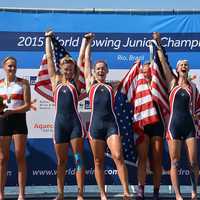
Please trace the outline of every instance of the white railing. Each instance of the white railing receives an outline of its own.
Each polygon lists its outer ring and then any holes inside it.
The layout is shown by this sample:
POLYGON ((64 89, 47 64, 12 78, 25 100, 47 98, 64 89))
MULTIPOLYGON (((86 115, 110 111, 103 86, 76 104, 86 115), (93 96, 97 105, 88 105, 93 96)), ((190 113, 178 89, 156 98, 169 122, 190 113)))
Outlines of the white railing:
POLYGON ((144 14, 142 13, 151 14, 157 14, 155 13, 164 14, 178 14, 185 13, 198 14, 200 13, 200 9, 131 9, 133 8, 127 9, 119 9, 101 8, 75 8, 69 9, 71 8, 66 9, 54 8, 28 8, 10 7, 0 7, 0 11, 22 12, 32 12, 36 13, 45 12, 51 12, 55 13, 59 12, 70 13, 105 13, 110 14, 108 13, 117 14, 144 14))

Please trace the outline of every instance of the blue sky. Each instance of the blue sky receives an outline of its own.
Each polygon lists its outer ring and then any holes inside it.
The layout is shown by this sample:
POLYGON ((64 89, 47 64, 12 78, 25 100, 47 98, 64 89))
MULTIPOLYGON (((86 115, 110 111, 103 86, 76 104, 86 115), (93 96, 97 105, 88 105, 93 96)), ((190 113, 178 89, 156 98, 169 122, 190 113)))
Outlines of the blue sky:
POLYGON ((72 8, 122 8, 143 9, 200 9, 200 1, 198 0, 0 0, 0 7, 11 7, 32 8, 65 8, 63 9, 72 8))

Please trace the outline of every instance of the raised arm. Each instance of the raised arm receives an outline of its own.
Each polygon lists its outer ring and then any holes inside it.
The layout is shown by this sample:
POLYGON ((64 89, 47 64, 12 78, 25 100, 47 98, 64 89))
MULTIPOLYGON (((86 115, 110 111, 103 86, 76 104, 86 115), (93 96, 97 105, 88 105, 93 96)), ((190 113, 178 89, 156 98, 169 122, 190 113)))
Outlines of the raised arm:
POLYGON ((48 74, 49 74, 52 85, 53 90, 54 89, 56 85, 56 73, 55 64, 53 58, 53 52, 52 48, 51 39, 53 36, 53 32, 51 31, 47 31, 45 34, 45 50, 47 58, 47 62, 48 74))
POLYGON ((93 37, 94 39, 94 34, 90 33, 89 33, 85 35, 83 39, 84 39, 86 44, 85 51, 84 62, 85 60, 84 70, 84 74, 86 85, 86 89, 88 92, 91 86, 91 82, 92 84, 93 78, 91 68, 92 68, 91 55, 91 44, 93 37))
POLYGON ((156 40, 158 47, 157 51, 160 62, 161 62, 161 66, 163 70, 166 80, 168 84, 168 89, 170 90, 173 86, 176 81, 176 77, 169 65, 164 54, 161 44, 160 33, 156 32, 154 32, 153 35, 153 39, 156 40))
POLYGON ((83 36, 81 45, 78 58, 77 63, 79 67, 82 66, 84 66, 85 60, 85 52, 87 44, 86 38, 84 37, 83 36))
POLYGON ((79 51, 79 55, 77 60, 77 64, 78 68, 76 69, 80 72, 76 75, 77 86, 80 91, 84 86, 81 84, 85 84, 84 72, 85 60, 85 53, 87 42, 85 37, 83 37, 82 40, 81 46, 79 51))

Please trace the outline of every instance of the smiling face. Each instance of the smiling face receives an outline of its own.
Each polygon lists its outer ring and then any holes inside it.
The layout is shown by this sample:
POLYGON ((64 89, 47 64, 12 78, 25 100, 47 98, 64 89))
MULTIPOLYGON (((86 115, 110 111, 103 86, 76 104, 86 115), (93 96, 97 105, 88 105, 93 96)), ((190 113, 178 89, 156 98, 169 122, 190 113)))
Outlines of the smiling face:
POLYGON ((63 74, 65 76, 66 80, 70 80, 74 78, 75 76, 75 64, 73 60, 69 59, 66 59, 65 57, 61 59, 60 62, 60 67, 61 71, 60 69, 61 74, 63 74))
POLYGON ((10 58, 5 59, 5 61, 3 63, 3 67, 7 77, 14 77, 16 73, 17 68, 16 64, 16 60, 15 59, 10 57, 10 58))
POLYGON ((95 76, 96 80, 101 82, 105 82, 106 78, 106 76, 108 72, 107 64, 103 61, 98 61, 95 65, 95 70, 94 68, 95 76))
POLYGON ((176 70, 179 75, 180 76, 184 77, 188 77, 189 68, 189 64, 187 60, 180 60, 177 62, 177 66, 176 70))

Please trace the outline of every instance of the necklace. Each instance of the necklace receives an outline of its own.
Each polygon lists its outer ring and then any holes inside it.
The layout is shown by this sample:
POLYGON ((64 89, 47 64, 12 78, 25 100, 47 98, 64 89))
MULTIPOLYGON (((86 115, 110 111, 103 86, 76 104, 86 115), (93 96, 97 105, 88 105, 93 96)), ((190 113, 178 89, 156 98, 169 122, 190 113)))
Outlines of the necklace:
POLYGON ((15 76, 13 80, 14 81, 9 82, 7 78, 4 80, 4 82, 6 90, 7 100, 7 104, 10 104, 11 103, 12 95, 12 90, 11 86, 13 86, 9 84, 14 83, 15 83, 17 79, 16 76, 15 76))

